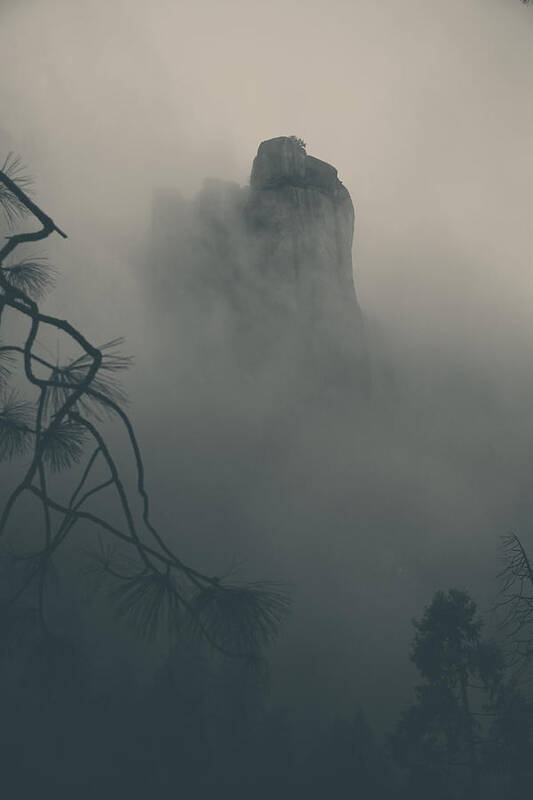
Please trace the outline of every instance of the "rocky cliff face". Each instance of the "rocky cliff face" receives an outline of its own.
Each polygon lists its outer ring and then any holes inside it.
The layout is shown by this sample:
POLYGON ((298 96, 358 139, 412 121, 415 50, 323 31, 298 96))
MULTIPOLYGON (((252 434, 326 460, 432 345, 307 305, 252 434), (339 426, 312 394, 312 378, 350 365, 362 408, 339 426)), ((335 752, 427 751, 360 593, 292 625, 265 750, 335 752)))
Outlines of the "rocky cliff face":
POLYGON ((289 137, 280 137, 262 143, 253 164, 251 179, 251 192, 247 207, 247 219, 250 232, 260 243, 264 255, 258 259, 263 269, 273 269, 290 279, 307 282, 317 280, 323 285, 354 299, 351 252, 354 226, 354 210, 349 193, 337 177, 337 170, 328 164, 306 155, 304 147, 289 137))
POLYGON ((328 331, 334 328, 343 337, 361 339, 361 313, 357 303, 353 279, 352 246, 354 227, 354 209, 349 193, 339 179, 335 167, 306 154, 304 145, 294 137, 279 137, 261 143, 253 165, 250 184, 250 194, 246 208, 247 226, 255 245, 256 263, 263 274, 269 274, 283 285, 286 292, 293 293, 302 315, 310 318, 319 330, 319 335, 329 337, 328 331))
POLYGON ((154 210, 154 242, 157 276, 167 300, 175 307, 178 299, 186 297, 189 311, 193 308, 191 296, 204 308, 223 309, 225 318, 234 319, 236 336, 246 336, 247 341, 261 342, 262 349, 296 344, 299 359, 315 366, 323 381, 363 382, 365 356, 361 316, 354 287, 351 255, 354 225, 354 209, 349 193, 339 179, 335 167, 306 154, 304 143, 294 137, 278 137, 261 143, 251 171, 250 187, 241 188, 237 184, 209 180, 192 204, 177 197, 161 196, 154 210))

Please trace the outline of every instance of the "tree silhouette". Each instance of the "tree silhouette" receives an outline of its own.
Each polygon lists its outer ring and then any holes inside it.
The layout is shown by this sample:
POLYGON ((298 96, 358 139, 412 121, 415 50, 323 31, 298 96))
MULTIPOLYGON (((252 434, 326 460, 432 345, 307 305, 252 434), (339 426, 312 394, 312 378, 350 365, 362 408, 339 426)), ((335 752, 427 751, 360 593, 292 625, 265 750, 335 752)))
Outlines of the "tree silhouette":
POLYGON ((477 615, 476 605, 466 592, 452 589, 446 593, 438 591, 420 620, 413 623, 416 630, 410 657, 424 681, 416 689, 416 702, 403 714, 391 744, 396 757, 410 772, 413 791, 428 791, 432 786, 438 788, 446 798, 452 784, 461 785, 464 771, 468 772, 469 778, 465 795, 474 799, 481 797, 482 761, 489 719, 494 718, 491 706, 503 686, 504 669, 503 656, 496 643, 482 638, 482 621, 477 615))
POLYGON ((9 495, 0 514, 0 538, 5 536, 15 508, 25 494, 37 499, 42 507, 42 523, 39 527, 40 542, 36 551, 26 552, 17 541, 10 561, 24 564, 23 578, 10 597, 3 598, 0 610, 5 619, 22 595, 34 592, 34 611, 43 632, 49 630, 46 607, 47 577, 57 552, 82 524, 98 529, 98 546, 90 551, 85 573, 107 592, 119 615, 133 622, 143 636, 152 639, 162 634, 175 636, 184 623, 224 654, 252 658, 273 638, 288 610, 288 597, 273 583, 237 584, 208 575, 183 562, 152 522, 141 451, 130 419, 124 408, 124 396, 117 377, 131 362, 117 351, 121 339, 97 348, 71 322, 42 312, 39 302, 54 283, 55 272, 43 257, 18 257, 22 247, 57 234, 66 239, 66 233, 30 198, 31 180, 25 175, 20 160, 9 155, 0 171, 0 208, 11 231, 30 215, 42 225, 37 231, 12 233, 0 250, 0 326, 5 326, 6 312, 30 325, 19 343, 0 344, 0 458, 10 460, 20 456, 26 459, 25 474, 9 495), (118 420, 127 434, 136 470, 136 487, 142 511, 138 521, 118 463, 103 429, 104 415, 118 420), (66 363, 53 363, 34 352, 40 331, 54 329, 80 353, 66 363), (104 493, 115 492, 122 514, 123 528, 95 511, 95 501, 104 493), (69 497, 59 498, 50 492, 49 477, 66 469, 77 477, 69 497), (22 361, 23 376, 15 376, 16 360, 22 361), (26 397, 14 387, 23 380, 26 397))
POLYGON ((533 567, 523 544, 516 534, 510 534, 502 538, 501 556, 505 566, 499 575, 501 582, 498 601, 495 607, 504 613, 502 626, 506 631, 508 665, 516 670, 518 679, 527 674, 531 666, 533 654, 533 567))

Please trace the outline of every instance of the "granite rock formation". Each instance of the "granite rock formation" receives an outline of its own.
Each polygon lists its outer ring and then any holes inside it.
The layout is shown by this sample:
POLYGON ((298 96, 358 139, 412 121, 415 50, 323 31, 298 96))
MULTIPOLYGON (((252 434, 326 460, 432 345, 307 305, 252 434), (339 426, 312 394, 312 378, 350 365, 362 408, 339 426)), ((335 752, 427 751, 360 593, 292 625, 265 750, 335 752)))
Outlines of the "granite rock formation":
POLYGON ((366 356, 364 347, 361 313, 355 294, 352 265, 354 210, 350 195, 338 177, 336 168, 307 154, 304 143, 294 136, 274 138, 261 143, 253 164, 249 188, 210 178, 193 201, 186 201, 177 194, 159 194, 154 207, 152 252, 155 256, 155 278, 160 287, 160 297, 176 310, 184 323, 198 313, 221 313, 231 330, 234 351, 248 350, 248 361, 257 363, 274 352, 289 347, 299 361, 312 369, 322 383, 366 383, 366 356))

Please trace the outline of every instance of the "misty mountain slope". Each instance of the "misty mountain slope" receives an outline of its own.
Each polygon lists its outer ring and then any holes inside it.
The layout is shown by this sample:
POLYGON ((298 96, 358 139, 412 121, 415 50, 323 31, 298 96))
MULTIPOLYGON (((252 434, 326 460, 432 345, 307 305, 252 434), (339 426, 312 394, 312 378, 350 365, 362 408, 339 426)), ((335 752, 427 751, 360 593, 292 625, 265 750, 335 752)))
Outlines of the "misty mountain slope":
POLYGON ((143 389, 137 391, 143 437, 159 443, 150 457, 164 525, 173 525, 185 554, 211 566, 259 576, 269 573, 290 584, 296 605, 280 651, 273 655, 280 685, 296 704, 332 709, 361 698, 361 686, 376 715, 389 719, 411 674, 403 655, 411 616, 437 584, 453 582, 485 587, 496 569, 496 538, 527 513, 522 501, 530 458, 520 442, 532 426, 524 414, 513 419, 514 398, 505 399, 495 383, 472 364, 467 351, 443 358, 428 345, 413 355, 386 329, 380 338, 368 329, 372 359, 367 356, 361 310, 353 287, 351 246, 354 222, 352 201, 332 167, 306 155, 299 142, 283 136, 260 144, 249 187, 210 178, 193 201, 182 198, 177 191, 157 194, 141 285, 150 354, 144 353, 143 389), (368 358, 373 379, 371 392, 360 391, 368 385, 368 358), (397 679, 389 681, 391 662, 397 679))

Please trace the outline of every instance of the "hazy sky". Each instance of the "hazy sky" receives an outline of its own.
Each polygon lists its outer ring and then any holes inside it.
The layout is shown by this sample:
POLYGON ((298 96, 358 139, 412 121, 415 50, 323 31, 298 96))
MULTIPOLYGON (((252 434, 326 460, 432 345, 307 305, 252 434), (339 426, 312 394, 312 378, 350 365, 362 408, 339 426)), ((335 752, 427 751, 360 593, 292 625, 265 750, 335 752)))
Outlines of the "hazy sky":
MULTIPOLYGON (((494 323, 520 342, 528 338, 531 295, 530 199, 533 174, 531 139, 533 132, 533 11, 516 0, 274 0, 267 4, 255 0, 16 0, 0 0, 0 127, 10 135, 6 145, 21 153, 38 177, 39 197, 73 238, 63 250, 65 262, 84 251, 89 221, 103 238, 112 231, 116 248, 146 225, 152 188, 166 184, 192 194, 207 174, 246 182, 259 140, 292 132, 306 139, 310 153, 336 164, 356 203, 356 265, 359 293, 364 309, 408 330, 414 318, 424 339, 442 338, 451 312, 462 338, 471 336, 470 321, 475 317, 484 340, 494 323)), ((118 261, 107 245, 93 257, 98 275, 113 285, 118 261)))

